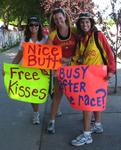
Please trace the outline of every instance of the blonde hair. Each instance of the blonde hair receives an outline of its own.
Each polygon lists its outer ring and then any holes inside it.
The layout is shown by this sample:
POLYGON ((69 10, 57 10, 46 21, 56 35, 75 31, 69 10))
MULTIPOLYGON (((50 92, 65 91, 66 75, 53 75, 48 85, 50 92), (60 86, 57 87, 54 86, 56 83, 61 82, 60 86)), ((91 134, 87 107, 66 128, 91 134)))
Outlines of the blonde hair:
POLYGON ((52 31, 56 29, 57 29, 56 24, 55 24, 53 16, 58 13, 62 13, 64 17, 65 15, 66 19, 66 23, 70 28, 70 23, 71 25, 70 20, 70 19, 68 15, 65 11, 65 10, 61 8, 57 8, 53 10, 51 15, 50 18, 50 31, 52 31))

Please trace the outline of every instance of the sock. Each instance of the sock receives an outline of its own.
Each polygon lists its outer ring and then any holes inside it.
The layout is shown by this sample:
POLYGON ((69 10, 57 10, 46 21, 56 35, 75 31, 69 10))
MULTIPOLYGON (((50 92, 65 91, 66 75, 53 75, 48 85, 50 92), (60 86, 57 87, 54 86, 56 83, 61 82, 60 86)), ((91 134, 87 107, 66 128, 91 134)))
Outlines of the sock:
POLYGON ((34 110, 34 114, 39 114, 39 112, 35 112, 34 110))
POLYGON ((101 122, 95 122, 95 126, 101 126, 101 122))
POLYGON ((91 136, 91 132, 89 131, 84 131, 84 135, 87 136, 91 136))
POLYGON ((55 120, 50 120, 51 123, 55 123, 55 120))

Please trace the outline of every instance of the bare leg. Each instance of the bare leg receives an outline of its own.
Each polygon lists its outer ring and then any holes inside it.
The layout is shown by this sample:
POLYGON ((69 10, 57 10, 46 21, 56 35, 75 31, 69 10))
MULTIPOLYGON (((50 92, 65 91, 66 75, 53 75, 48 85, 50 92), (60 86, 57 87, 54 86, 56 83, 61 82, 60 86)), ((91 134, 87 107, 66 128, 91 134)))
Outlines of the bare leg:
POLYGON ((55 88, 54 92, 53 99, 51 107, 51 120, 55 120, 56 114, 58 110, 59 105, 63 94, 59 87, 59 84, 57 79, 56 79, 55 83, 55 87, 54 90, 55 88))
POLYGON ((47 133, 54 134, 55 132, 55 119, 58 108, 62 97, 62 93, 63 94, 61 89, 60 89, 58 80, 56 78, 54 85, 54 92, 53 99, 51 107, 51 114, 50 119, 47 130, 49 132, 47 133))
POLYGON ((31 104, 33 109, 33 113, 34 111, 33 115, 33 119, 32 120, 33 124, 40 124, 40 120, 39 115, 40 117, 39 112, 39 105, 37 104, 31 104))
POLYGON ((101 112, 94 112, 95 118, 95 122, 101 122, 102 118, 101 116, 101 112))
POLYGON ((83 111, 83 121, 84 131, 90 131, 90 125, 92 112, 87 111, 83 111))
POLYGON ((37 104, 32 104, 34 103, 31 104, 34 112, 39 112, 39 105, 37 104))

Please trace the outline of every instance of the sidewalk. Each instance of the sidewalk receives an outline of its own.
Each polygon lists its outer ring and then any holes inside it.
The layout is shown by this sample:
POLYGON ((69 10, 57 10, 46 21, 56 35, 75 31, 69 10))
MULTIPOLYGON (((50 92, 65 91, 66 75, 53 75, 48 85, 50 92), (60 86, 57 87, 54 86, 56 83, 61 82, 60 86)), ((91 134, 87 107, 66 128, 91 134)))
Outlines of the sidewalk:
MULTIPOLYGON (((51 101, 50 98, 46 104, 40 106, 41 122, 40 126, 34 126, 31 124, 32 110, 30 104, 19 102, 14 101, 9 99, 4 88, 3 84, 3 77, 0 71, 0 83, 2 83, 0 86, 1 90, 0 95, 0 116, 1 120, 0 127, 0 149, 3 150, 65 150, 63 149, 70 150, 75 150, 73 149, 81 150, 79 149, 88 150, 120 150, 121 146, 120 142, 121 138, 120 129, 121 131, 121 96, 121 78, 118 77, 118 92, 115 94, 109 95, 107 106, 107 110, 103 112, 103 116, 104 134, 93 134, 94 143, 88 145, 84 145, 80 147, 74 147, 70 145, 70 141, 76 136, 81 133, 82 129, 82 113, 71 108, 64 96, 61 105, 61 109, 63 113, 63 117, 57 118, 56 123, 56 134, 53 135, 47 134, 46 130, 49 118, 50 112, 50 105, 51 101)), ((0 54, 0 69, 3 62, 7 62, 10 63, 15 55, 17 47, 13 49, 0 54)), ((110 84, 112 91, 114 84, 114 78, 110 84)), ((121 74, 121 70, 119 66, 118 73, 119 77, 121 74)))
POLYGON ((3 82, 3 78, 1 70, 3 62, 4 63, 11 63, 16 54, 18 50, 18 47, 16 47, 3 53, 0 53, 0 150, 39 150, 41 137, 43 122, 45 107, 45 105, 41 105, 40 108, 40 112, 41 116, 40 118, 41 124, 38 126, 31 125, 33 124, 31 122, 32 118, 32 109, 30 104, 26 103, 24 103, 12 100, 9 98, 8 97, 6 92, 4 88, 3 82))

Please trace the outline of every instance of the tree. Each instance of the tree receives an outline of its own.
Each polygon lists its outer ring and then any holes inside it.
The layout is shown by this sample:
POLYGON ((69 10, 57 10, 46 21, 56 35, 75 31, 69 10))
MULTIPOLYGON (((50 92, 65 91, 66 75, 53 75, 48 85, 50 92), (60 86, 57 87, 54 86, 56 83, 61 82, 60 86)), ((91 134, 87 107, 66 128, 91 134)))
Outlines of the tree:
POLYGON ((85 11, 92 12, 93 14, 94 2, 93 4, 92 0, 43 0, 45 1, 41 1, 40 3, 42 10, 43 8, 43 12, 47 17, 51 14, 50 13, 53 9, 61 7, 64 8, 71 18, 73 22, 74 21, 75 22, 80 13, 80 12, 85 11))
POLYGON ((19 25, 21 25, 22 21, 23 21, 27 22, 26 21, 29 16, 35 15, 39 16, 40 14, 39 0, 33 0, 35 1, 31 0, 21 0, 21 3, 20 0, 12 0, 10 1, 14 1, 12 7, 12 13, 11 13, 16 19, 19 25))
MULTIPOLYGON (((116 36, 115 49, 116 53, 117 53, 121 46, 121 7, 118 9, 116 9, 116 4, 120 1, 116 0, 111 0, 112 11, 110 15, 113 20, 114 20, 116 27, 117 31, 116 36)), ((120 3, 121 5, 121 0, 120 3)))
POLYGON ((7 29, 8 25, 8 24, 10 16, 10 7, 11 9, 10 5, 9 0, 5 0, 1 2, 0 9, 0 15, 4 22, 4 24, 6 27, 7 29))
MULTIPOLYGON (((121 0, 110 0, 110 3, 112 10, 110 14, 106 14, 108 15, 104 18, 108 17, 107 18, 111 17, 110 18, 114 21, 115 24, 114 24, 116 28, 115 38, 116 39, 112 40, 112 36, 109 37, 111 38, 108 38, 110 42, 115 55, 116 65, 116 69, 117 67, 117 56, 118 52, 121 48, 121 7, 117 8, 119 7, 116 7, 121 5, 121 0)), ((99 11, 97 12, 99 19, 100 17, 99 21, 100 19, 99 23, 104 24, 104 20, 103 17, 105 17, 101 15, 104 15, 99 12, 99 11)), ((117 68, 116 70, 115 79, 115 84, 114 91, 116 94, 117 88, 117 68)), ((108 23, 108 21, 105 25, 106 29, 108 24, 108 23)), ((102 11, 105 12, 106 8, 105 10, 102 11)))
POLYGON ((21 25, 23 20, 25 23, 27 19, 30 16, 35 15, 40 16, 40 4, 39 6, 40 0, 20 0, 22 1, 18 0, 3 0, 5 1, 0 1, 1 2, 0 9, 0 16, 3 20, 4 22, 8 24, 8 23, 12 21, 16 21, 18 25, 21 25))

